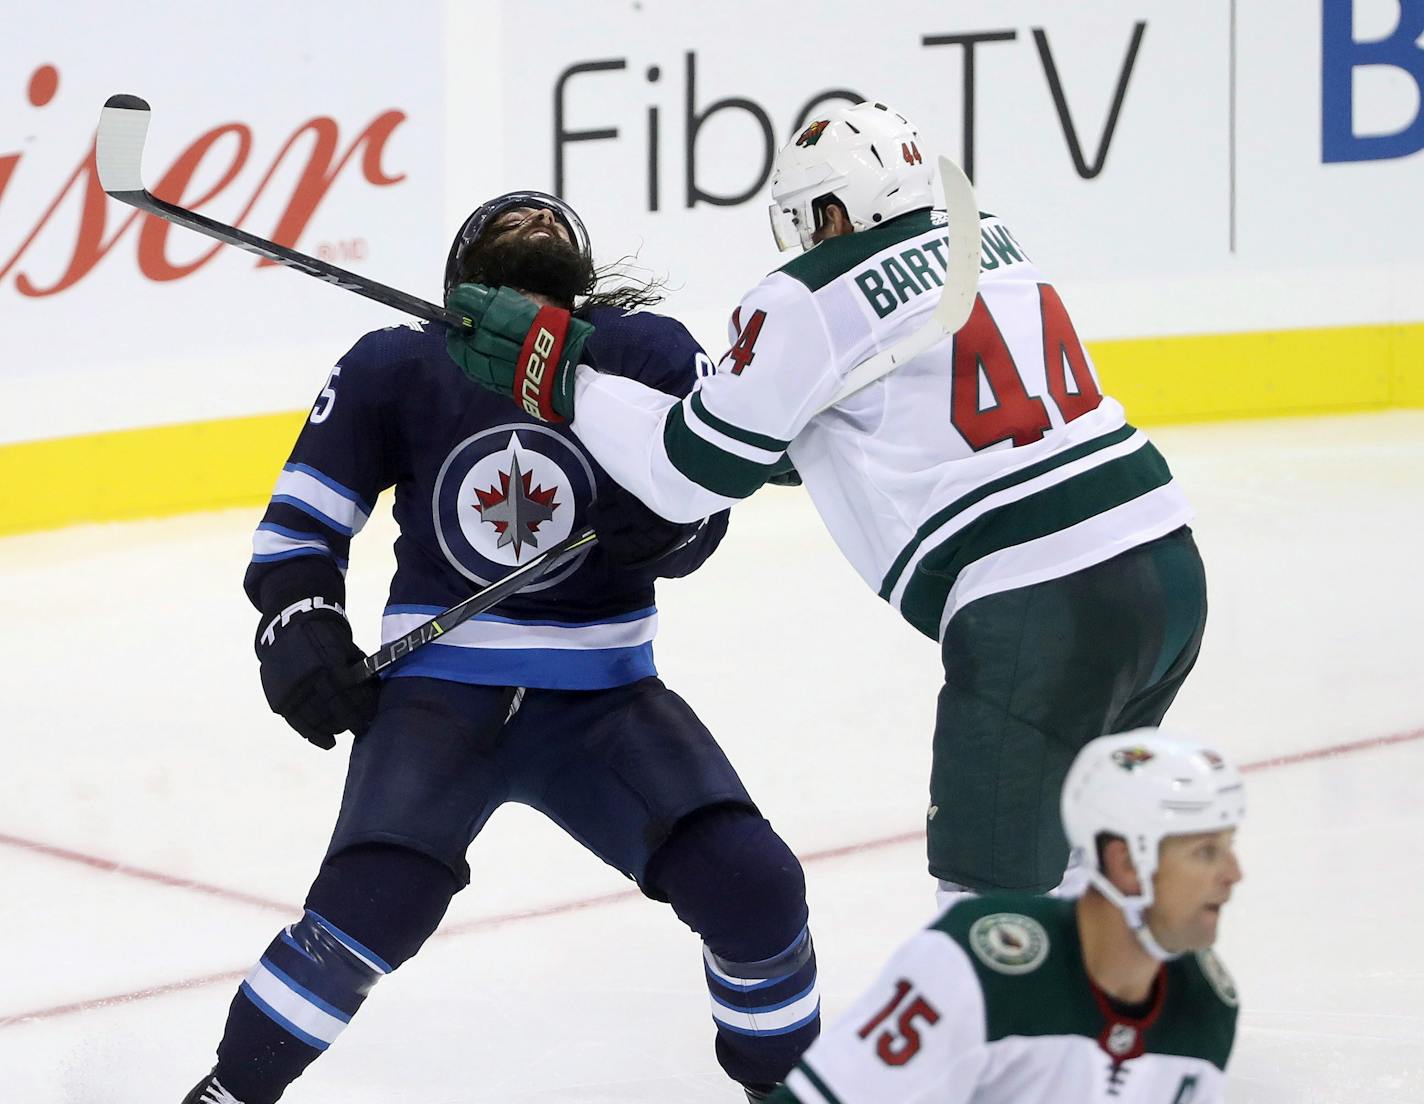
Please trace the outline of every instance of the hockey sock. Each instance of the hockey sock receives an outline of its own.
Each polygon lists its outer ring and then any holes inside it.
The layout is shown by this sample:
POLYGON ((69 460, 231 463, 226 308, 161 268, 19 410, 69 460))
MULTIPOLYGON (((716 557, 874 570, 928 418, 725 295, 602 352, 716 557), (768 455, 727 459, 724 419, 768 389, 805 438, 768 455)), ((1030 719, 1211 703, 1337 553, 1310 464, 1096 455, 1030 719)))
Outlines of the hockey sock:
POLYGON ((730 1076, 746 1085, 770 1085, 782 1081, 820 1032, 820 1004, 815 953, 809 931, 805 927, 780 954, 755 962, 736 962, 715 954, 710 947, 704 946, 705 973, 718 1033, 716 1047, 719 1062, 730 1076))
POLYGON ((279 933, 243 982, 230 1007, 215 1072, 227 1089, 246 1104, 275 1104, 286 1088, 334 1041, 361 1006, 374 983, 412 956, 438 925, 459 883, 444 865, 407 849, 388 846, 366 846, 343 852, 326 862, 311 889, 302 919, 279 933))
POLYGON ((678 916, 703 937, 705 975, 717 1031, 716 1050, 719 1062, 731 1078, 748 1085, 768 1085, 781 1081, 821 1030, 815 954, 807 923, 803 873, 798 860, 762 817, 742 807, 724 807, 696 815, 679 826, 648 867, 648 883, 667 896, 678 916))

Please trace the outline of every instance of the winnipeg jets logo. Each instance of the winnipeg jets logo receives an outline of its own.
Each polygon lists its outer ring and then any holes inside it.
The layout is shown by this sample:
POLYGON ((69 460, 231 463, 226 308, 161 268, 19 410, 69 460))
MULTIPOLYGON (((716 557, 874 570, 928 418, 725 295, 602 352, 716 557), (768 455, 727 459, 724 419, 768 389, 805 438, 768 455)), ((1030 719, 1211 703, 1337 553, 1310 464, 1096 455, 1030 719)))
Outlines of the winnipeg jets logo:
MULTIPOLYGON (((526 423, 510 423, 484 430, 459 443, 449 453, 436 480, 432 502, 436 538, 448 562, 470 581, 485 586, 570 535, 579 523, 579 516, 594 496, 594 477, 591 465, 572 439, 550 428, 526 423)), ((578 556, 569 566, 528 587, 531 591, 554 585, 577 569, 583 558, 578 556)))
POLYGON ((498 472, 500 487, 475 491, 478 501, 476 507, 483 521, 494 526, 498 536, 496 549, 512 544, 517 559, 526 543, 531 548, 539 548, 537 534, 540 526, 552 519, 560 504, 555 500, 557 492, 554 488, 545 488, 534 485, 532 474, 521 471, 518 454, 511 458, 511 470, 498 472))

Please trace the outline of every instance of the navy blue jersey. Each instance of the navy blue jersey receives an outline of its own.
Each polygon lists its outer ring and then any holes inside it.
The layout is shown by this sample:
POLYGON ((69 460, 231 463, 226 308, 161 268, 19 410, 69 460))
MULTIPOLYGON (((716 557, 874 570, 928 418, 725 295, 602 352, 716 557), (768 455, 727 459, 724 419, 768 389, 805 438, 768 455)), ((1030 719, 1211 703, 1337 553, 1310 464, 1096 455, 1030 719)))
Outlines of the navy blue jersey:
MULTIPOLYGON (((537 423, 508 399, 471 383, 447 355, 443 327, 419 322, 367 333, 339 362, 311 411, 257 530, 245 586, 255 605, 266 609, 284 578, 309 577, 324 563, 340 589, 351 539, 364 525, 380 492, 395 487, 396 569, 383 619, 383 641, 395 638, 587 525, 587 506, 610 481, 566 426, 537 423)), ((594 690, 624 684, 655 674, 651 643, 656 627, 654 577, 687 574, 709 555, 725 531, 726 514, 712 518, 689 546, 642 570, 619 566, 596 545, 540 580, 413 654, 391 673, 479 684, 594 690)), ((624 375, 679 397, 693 389, 704 353, 682 325, 664 316, 597 307, 585 315, 596 327, 583 358, 603 372, 624 375)))

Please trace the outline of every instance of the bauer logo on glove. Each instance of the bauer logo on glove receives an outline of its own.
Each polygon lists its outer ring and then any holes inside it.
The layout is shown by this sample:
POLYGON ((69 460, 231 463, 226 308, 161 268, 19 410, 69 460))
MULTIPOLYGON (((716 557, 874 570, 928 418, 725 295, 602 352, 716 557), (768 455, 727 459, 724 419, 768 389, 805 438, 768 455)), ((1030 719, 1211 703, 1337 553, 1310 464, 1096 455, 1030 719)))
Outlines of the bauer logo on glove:
POLYGON ((472 331, 448 330, 446 342, 449 354, 472 381, 511 398, 529 415, 545 422, 559 423, 573 418, 574 376, 581 353, 594 327, 559 306, 541 306, 520 292, 506 286, 495 289, 468 282, 454 287, 447 298, 447 306, 472 318, 472 331))
POLYGON ((522 349, 516 369, 514 398, 527 413, 546 422, 560 422, 565 420, 549 403, 543 390, 548 368, 551 362, 556 362, 565 343, 569 313, 554 307, 544 307, 539 312, 522 349))

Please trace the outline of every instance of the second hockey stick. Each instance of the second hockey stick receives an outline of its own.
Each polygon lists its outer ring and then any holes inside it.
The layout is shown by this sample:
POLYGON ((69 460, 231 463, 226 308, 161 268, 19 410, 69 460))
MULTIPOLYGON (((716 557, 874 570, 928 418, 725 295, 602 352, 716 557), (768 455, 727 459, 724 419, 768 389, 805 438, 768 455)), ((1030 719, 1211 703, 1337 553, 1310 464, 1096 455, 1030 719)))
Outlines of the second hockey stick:
POLYGON ((982 243, 977 201, 971 184, 961 169, 945 157, 939 157, 938 162, 944 193, 949 236, 944 284, 930 321, 886 350, 858 364, 848 372, 835 396, 821 408, 822 412, 862 389, 961 329, 967 323, 977 296, 982 243))
MULTIPOLYGON (((109 97, 103 109, 96 138, 96 160, 101 185, 108 195, 155 216, 301 272, 419 318, 467 329, 471 328, 470 318, 404 292, 157 198, 144 187, 141 168, 142 154, 151 117, 150 105, 137 96, 122 94, 109 97)), ((478 615, 597 542, 595 531, 585 528, 465 600, 378 649, 353 665, 352 674, 362 679, 373 677, 473 617, 478 615)))
POLYGON ((163 219, 385 305, 423 319, 465 329, 473 328, 469 318, 410 294, 155 197, 143 184, 141 161, 151 115, 150 105, 138 96, 121 94, 109 97, 102 110, 96 138, 96 162, 101 185, 109 196, 163 219))
POLYGON ((404 635, 388 642, 375 652, 354 664, 351 669, 351 675, 363 680, 372 677, 468 620, 488 610, 516 591, 542 577, 561 564, 593 545, 598 538, 593 529, 587 528, 570 536, 465 600, 423 623, 404 635))

